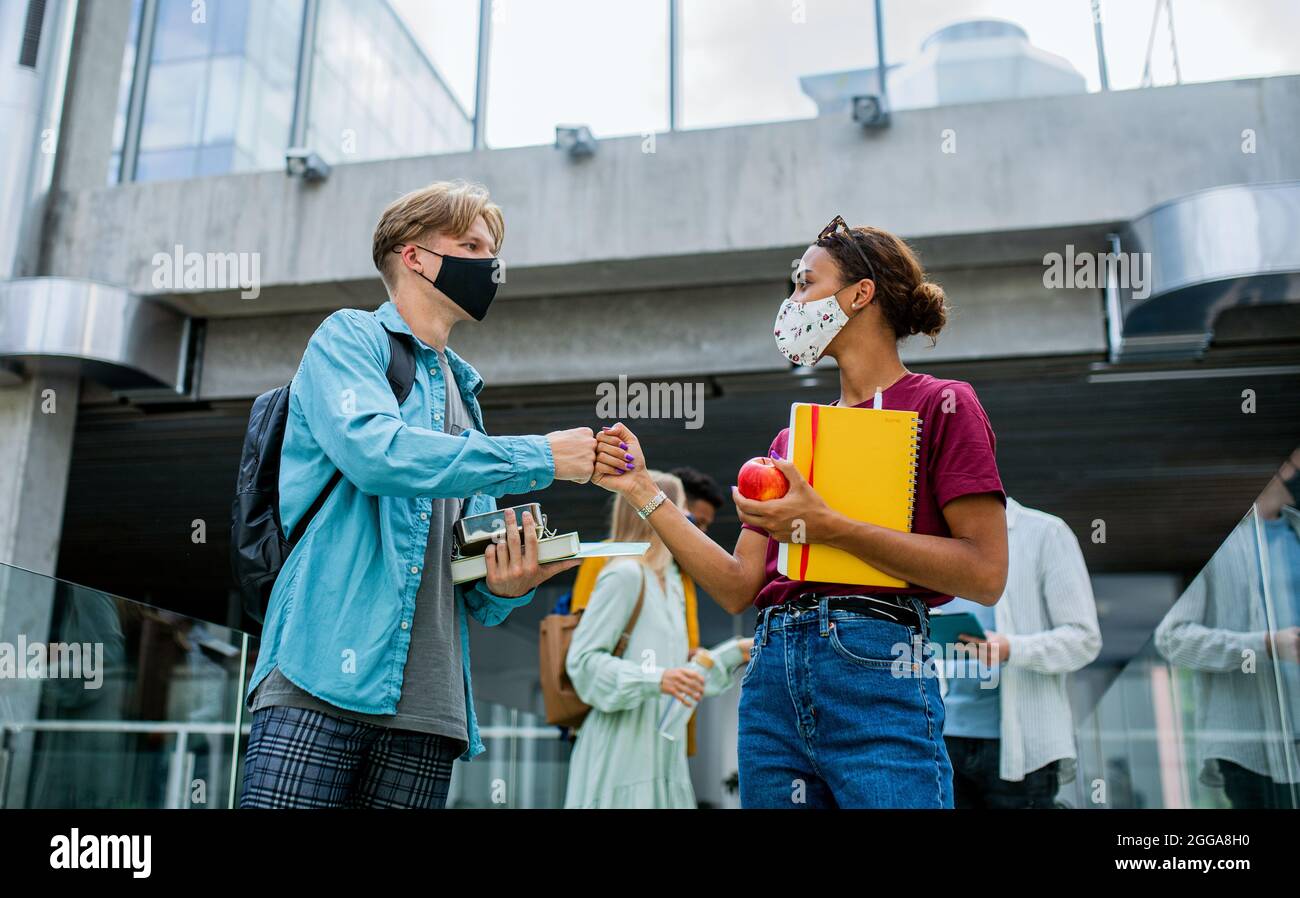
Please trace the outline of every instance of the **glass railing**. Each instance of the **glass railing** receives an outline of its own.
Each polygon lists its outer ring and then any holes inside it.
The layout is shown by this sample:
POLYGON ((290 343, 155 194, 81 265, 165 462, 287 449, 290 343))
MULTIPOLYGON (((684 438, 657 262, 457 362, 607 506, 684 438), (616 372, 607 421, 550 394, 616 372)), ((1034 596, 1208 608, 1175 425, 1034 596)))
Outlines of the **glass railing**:
MULTIPOLYGON (((112 168, 125 180, 188 177, 279 167, 289 143, 305 144, 333 163, 551 143, 558 125, 586 125, 597 138, 790 120, 841 112, 852 96, 879 93, 876 4, 866 0, 439 0, 438 4, 411 0, 211 0, 200 16, 187 0, 136 0, 126 53, 112 168), (202 102, 173 102, 178 95, 202 102)), ((1300 45, 1289 38, 1300 26, 1300 8, 1291 0, 1206 0, 1102 2, 1087 0, 989 0, 968 4, 879 0, 891 106, 898 110, 980 101, 1300 73, 1300 45)))
MULTIPOLYGON (((0 564, 0 808, 225 808, 237 805, 249 724, 243 700, 259 641, 246 632, 0 564)), ((1057 796, 1063 806, 1081 808, 1296 808, 1300 800, 1300 513, 1276 478, 1161 620, 1147 644, 1130 659, 1076 727, 1077 771, 1057 796)), ((476 705, 486 752, 470 764, 455 764, 448 801, 449 808, 546 808, 563 806, 570 746, 559 730, 530 712, 480 700, 476 705)))
POLYGON ((1300 704, 1300 659, 1297 650, 1300 619, 1300 515, 1294 507, 1270 505, 1267 491, 1229 536, 1160 623, 1148 645, 1125 667, 1077 729, 1079 772, 1068 803, 1078 807, 1135 808, 1295 808, 1300 806, 1300 770, 1296 727, 1300 704))
MULTIPOLYGON (((0 563, 0 808, 228 808, 237 806, 250 722, 243 700, 259 643, 248 633, 0 563)), ((569 750, 559 730, 533 714, 489 702, 475 704, 486 752, 470 764, 455 764, 447 807, 545 808, 563 806, 569 750)))
POLYGON ((559 728, 547 725, 539 715, 492 703, 476 702, 480 733, 486 751, 470 764, 455 764, 447 802, 447 808, 563 808, 570 747, 559 728))
POLYGON ((222 808, 231 806, 235 792, 236 734, 247 725, 241 702, 250 641, 246 633, 9 566, 0 564, 0 806, 8 808, 222 808))

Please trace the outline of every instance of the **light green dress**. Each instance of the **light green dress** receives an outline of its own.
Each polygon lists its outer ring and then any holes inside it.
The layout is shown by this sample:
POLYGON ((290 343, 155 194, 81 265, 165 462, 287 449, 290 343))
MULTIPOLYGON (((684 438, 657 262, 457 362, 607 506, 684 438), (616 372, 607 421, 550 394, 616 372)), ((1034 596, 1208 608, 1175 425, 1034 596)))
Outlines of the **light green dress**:
POLYGON ((565 808, 695 808, 697 803, 687 768, 685 722, 675 742, 658 734, 660 714, 670 699, 659 690, 663 671, 687 664, 688 642, 681 574, 673 563, 665 570, 666 591, 655 575, 633 558, 612 561, 600 572, 567 654, 566 668, 579 696, 593 707, 577 734, 570 764, 565 808), (644 576, 645 592, 642 610, 622 657, 611 655, 632 613, 644 576))

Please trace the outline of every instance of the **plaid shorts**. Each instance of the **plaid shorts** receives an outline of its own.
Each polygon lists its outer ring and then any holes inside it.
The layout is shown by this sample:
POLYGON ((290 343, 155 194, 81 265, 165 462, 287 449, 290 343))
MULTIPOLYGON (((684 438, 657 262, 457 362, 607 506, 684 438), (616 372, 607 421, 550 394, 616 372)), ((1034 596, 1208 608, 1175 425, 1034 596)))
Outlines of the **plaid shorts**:
POLYGON ((240 808, 443 808, 446 804, 454 760, 463 752, 462 741, 443 736, 389 728, 341 718, 318 711, 273 705, 253 713, 245 766, 240 808))

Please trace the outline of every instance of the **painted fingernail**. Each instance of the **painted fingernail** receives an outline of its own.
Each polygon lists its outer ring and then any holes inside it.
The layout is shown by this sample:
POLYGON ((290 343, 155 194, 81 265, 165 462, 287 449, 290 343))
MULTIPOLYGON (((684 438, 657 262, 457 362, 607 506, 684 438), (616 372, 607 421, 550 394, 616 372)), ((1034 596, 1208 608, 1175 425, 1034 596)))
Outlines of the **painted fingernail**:
POLYGON ((626 466, 626 470, 630 471, 635 469, 635 465, 631 463, 630 464, 629 462, 626 466))
POLYGON ((620 442, 620 448, 624 450, 628 450, 628 445, 624 442, 620 442))
POLYGON ((635 457, 631 454, 625 454, 625 460, 629 462, 635 462, 635 457))

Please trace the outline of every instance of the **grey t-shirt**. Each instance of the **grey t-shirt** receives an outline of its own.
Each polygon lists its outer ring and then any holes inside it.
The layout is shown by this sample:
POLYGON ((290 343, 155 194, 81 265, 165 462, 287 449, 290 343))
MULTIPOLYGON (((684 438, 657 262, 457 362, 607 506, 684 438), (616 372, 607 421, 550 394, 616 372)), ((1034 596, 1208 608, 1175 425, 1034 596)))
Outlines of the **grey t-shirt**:
MULTIPOLYGON (((373 715, 342 709, 319 699, 294 684, 273 667, 254 692, 251 711, 277 705, 303 708, 376 725, 448 736, 468 744, 460 628, 450 571, 453 526, 460 513, 461 499, 433 499, 424 572, 417 595, 401 695, 395 715, 373 715)), ((447 395, 443 418, 444 431, 456 436, 473 425, 444 353, 437 353, 447 395)))

